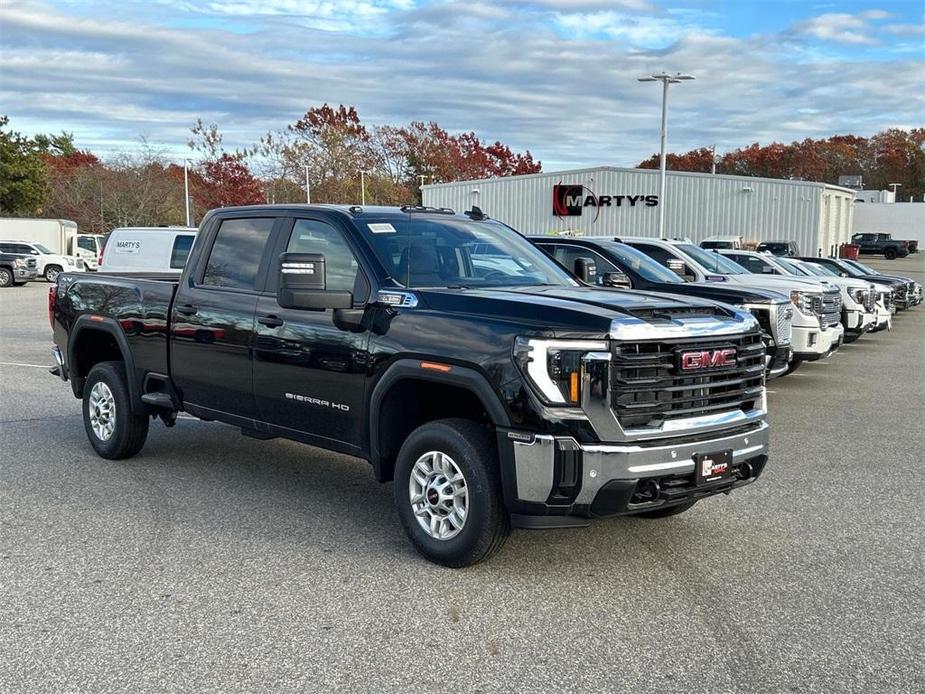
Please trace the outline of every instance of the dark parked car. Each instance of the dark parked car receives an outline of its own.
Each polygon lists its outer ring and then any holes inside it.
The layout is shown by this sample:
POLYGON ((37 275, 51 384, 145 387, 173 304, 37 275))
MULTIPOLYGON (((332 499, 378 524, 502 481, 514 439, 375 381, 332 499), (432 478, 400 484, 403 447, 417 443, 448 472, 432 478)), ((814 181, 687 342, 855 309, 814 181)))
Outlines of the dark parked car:
POLYGON ((756 248, 756 252, 768 252, 776 256, 789 257, 799 256, 799 249, 796 242, 787 240, 773 240, 760 242, 756 248))
POLYGON ((705 498, 749 484, 761 474, 767 460, 765 350, 758 321, 749 313, 701 299, 585 287, 519 234, 473 210, 464 215, 438 209, 292 205, 222 208, 205 216, 180 279, 69 273, 62 275, 49 298, 58 373, 81 399, 86 435, 100 457, 128 458, 143 448, 152 416, 172 425, 179 411, 230 424, 259 439, 285 437, 368 460, 378 481, 391 481, 400 521, 413 546, 431 561, 463 567, 494 553, 503 543, 511 527, 586 526, 588 517, 629 514, 651 519, 683 512, 705 498))
POLYGON ((34 279, 37 275, 37 264, 35 258, 27 255, 4 252, 0 251, 0 288, 20 286, 34 279))
POLYGON ((917 241, 907 240, 897 240, 892 238, 891 234, 885 233, 857 233, 852 236, 851 243, 858 246, 861 254, 876 255, 882 255, 887 259, 893 259, 906 256, 917 251, 917 241))
POLYGON ((679 275, 660 264, 642 252, 615 239, 599 237, 567 237, 536 236, 528 238, 566 268, 580 276, 590 259, 594 264, 594 277, 588 278, 590 283, 605 287, 621 287, 701 298, 730 304, 751 312, 762 326, 768 357, 767 369, 769 378, 786 374, 791 354, 791 326, 793 307, 788 297, 780 293, 759 288, 723 286, 713 282, 686 282, 679 275))

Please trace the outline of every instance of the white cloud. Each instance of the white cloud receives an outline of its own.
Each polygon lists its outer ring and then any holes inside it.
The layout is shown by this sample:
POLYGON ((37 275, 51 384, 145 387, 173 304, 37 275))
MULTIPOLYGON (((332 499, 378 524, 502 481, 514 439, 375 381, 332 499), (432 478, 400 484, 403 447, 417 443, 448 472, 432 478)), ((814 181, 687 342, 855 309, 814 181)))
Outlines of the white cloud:
POLYGON ((827 13, 798 24, 797 29, 805 34, 819 39, 849 44, 874 44, 875 41, 870 32, 866 21, 861 17, 845 13, 827 13))
POLYGON ((629 29, 620 29, 608 15, 582 36, 549 22, 556 12, 472 0, 392 11, 375 20, 386 36, 308 28, 285 15, 253 15, 246 20, 247 33, 226 31, 221 22, 189 29, 168 23, 188 17, 175 1, 159 16, 150 6, 114 5, 111 13, 24 2, 0 4, 3 33, 3 69, 0 98, 17 129, 43 131, 74 130, 79 145, 104 148, 134 145, 140 133, 182 155, 188 129, 197 116, 221 124, 230 147, 249 145, 267 130, 283 127, 313 105, 326 102, 354 104, 367 123, 396 123, 433 119, 452 130, 475 130, 486 139, 501 139, 517 149, 530 148, 548 169, 601 163, 634 165, 657 149, 659 91, 634 79, 657 69, 694 72, 698 80, 672 88, 669 146, 679 150, 717 143, 720 150, 771 139, 791 140, 840 132, 870 134, 892 123, 922 121, 925 99, 921 89, 922 52, 888 60, 833 60, 811 54, 804 43, 781 44, 781 36, 757 36, 744 39, 707 33, 691 17, 625 15, 642 20, 629 29))

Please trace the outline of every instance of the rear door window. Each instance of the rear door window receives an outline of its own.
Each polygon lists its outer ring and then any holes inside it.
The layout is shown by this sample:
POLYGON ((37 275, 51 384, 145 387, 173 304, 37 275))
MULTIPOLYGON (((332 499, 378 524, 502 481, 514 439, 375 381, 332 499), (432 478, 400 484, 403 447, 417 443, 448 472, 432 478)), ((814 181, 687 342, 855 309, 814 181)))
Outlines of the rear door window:
POLYGON ((243 219, 227 219, 222 222, 212 246, 201 283, 203 286, 250 290, 254 289, 262 257, 274 223, 274 218, 245 218, 243 219))
POLYGON ((179 235, 175 237, 172 248, 169 267, 172 269, 181 269, 185 267, 188 258, 195 238, 193 235, 179 235))

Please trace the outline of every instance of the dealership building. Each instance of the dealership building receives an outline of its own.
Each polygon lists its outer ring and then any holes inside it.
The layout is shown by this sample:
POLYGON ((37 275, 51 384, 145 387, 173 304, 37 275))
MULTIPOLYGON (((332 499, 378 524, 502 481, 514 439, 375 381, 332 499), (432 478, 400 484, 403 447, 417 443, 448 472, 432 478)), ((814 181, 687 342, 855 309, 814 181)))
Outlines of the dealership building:
POLYGON ((659 199, 659 174, 658 170, 603 167, 423 186, 423 204, 465 211, 475 205, 489 215, 527 234, 572 232, 600 236, 658 236, 658 208, 665 209, 665 237, 688 237, 696 242, 714 235, 741 235, 745 240, 787 239, 796 241, 803 252, 816 254, 820 248, 827 252, 850 239, 853 225, 855 190, 821 183, 699 173, 667 172, 665 201, 659 199))

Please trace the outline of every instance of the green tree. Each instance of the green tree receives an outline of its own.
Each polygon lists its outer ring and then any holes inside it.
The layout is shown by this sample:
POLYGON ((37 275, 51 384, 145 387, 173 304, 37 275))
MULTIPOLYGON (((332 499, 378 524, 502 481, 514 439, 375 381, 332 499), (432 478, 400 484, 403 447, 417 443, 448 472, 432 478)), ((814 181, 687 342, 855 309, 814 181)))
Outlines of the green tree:
POLYGON ((7 128, 9 121, 8 116, 0 116, 0 214, 23 216, 35 214, 40 210, 48 195, 48 190, 45 166, 41 156, 40 150, 35 141, 7 128))

